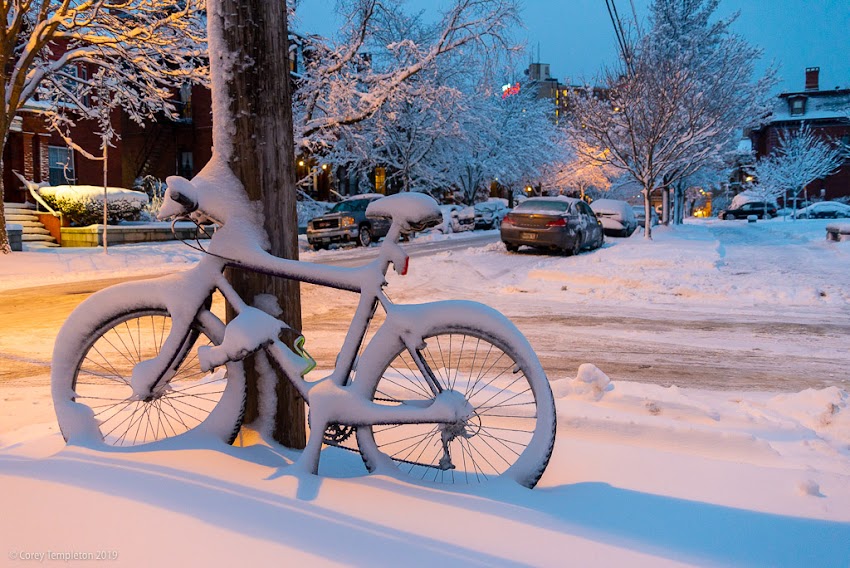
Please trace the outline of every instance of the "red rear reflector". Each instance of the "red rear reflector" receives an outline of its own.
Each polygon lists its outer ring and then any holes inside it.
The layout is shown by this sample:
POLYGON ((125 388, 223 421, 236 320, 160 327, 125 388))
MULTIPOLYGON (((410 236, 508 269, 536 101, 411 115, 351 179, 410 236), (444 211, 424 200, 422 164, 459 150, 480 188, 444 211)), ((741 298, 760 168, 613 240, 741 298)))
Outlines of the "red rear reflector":
POLYGON ((410 256, 406 257, 406 258, 404 267, 400 274, 403 276, 407 274, 409 266, 410 256))
POLYGON ((507 225, 513 224, 513 220, 509 217, 508 218, 507 216, 503 218, 502 223, 503 224, 509 224, 507 225))
POLYGON ((549 227, 562 227, 566 226, 566 220, 562 218, 560 219, 556 219, 558 220, 548 222, 546 226, 549 227))

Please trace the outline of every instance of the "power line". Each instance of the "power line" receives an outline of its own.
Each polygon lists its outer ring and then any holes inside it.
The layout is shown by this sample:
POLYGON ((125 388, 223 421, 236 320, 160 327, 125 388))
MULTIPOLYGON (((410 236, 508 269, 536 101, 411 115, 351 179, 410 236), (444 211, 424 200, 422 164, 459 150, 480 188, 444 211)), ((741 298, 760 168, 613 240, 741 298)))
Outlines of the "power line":
MULTIPOLYGON (((628 71, 632 73, 632 55, 627 37, 614 0, 605 0, 607 9, 613 26, 622 57, 626 65, 628 71)), ((637 18, 633 2, 631 5, 634 18, 637 26, 637 18)))

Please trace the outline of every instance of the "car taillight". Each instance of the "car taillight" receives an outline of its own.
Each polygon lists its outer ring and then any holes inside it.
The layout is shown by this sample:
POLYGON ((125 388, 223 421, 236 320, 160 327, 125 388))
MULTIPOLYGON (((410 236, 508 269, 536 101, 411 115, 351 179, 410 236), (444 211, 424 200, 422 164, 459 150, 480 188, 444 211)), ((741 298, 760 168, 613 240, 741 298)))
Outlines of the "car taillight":
POLYGON ((565 219, 563 218, 559 218, 559 219, 552 221, 549 222, 545 225, 548 227, 565 227, 567 223, 565 219))
POLYGON ((502 224, 505 225, 513 225, 514 223, 514 221, 509 216, 505 216, 502 221, 502 224))

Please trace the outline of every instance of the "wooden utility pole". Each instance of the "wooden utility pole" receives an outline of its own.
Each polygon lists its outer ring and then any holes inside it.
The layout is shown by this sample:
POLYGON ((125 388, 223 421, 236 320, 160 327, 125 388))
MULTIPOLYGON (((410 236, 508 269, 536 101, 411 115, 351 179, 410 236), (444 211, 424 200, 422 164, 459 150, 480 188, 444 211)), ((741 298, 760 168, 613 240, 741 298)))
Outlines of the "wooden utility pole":
MULTIPOLYGON (((214 0, 220 9, 209 16, 221 18, 220 32, 223 46, 235 61, 227 81, 232 151, 228 165, 244 186, 250 200, 260 202, 271 247, 270 252, 278 257, 298 259, 294 149, 286 3, 266 0, 214 0)), ((229 269, 229 276, 237 291, 250 303, 257 294, 271 294, 277 297, 283 312, 279 317, 296 330, 302 329, 299 282, 229 269)), ((306 442, 305 406, 303 401, 288 381, 277 381, 277 404, 273 437, 287 447, 303 448, 306 442)), ((257 377, 252 358, 245 361, 248 380, 248 402, 245 421, 249 423, 258 417, 260 406, 258 398, 257 377)), ((216 65, 216 54, 211 54, 211 64, 216 65)), ((233 316, 228 308, 228 319, 233 316)))

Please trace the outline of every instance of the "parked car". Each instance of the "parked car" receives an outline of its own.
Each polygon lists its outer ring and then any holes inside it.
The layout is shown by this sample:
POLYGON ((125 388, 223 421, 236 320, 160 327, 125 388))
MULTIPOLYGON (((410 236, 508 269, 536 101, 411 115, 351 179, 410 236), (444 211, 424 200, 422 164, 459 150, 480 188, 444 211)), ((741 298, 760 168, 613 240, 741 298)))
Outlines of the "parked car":
MULTIPOLYGON (((645 210, 643 205, 633 205, 632 208, 638 227, 645 227, 645 210)), ((658 214, 654 208, 650 208, 651 218, 651 225, 654 226, 658 225, 660 221, 658 214)))
POLYGON ((390 224, 388 219, 370 218, 366 217, 366 208, 373 201, 383 196, 378 194, 361 194, 346 199, 336 204, 328 213, 312 219, 307 223, 307 241, 316 250, 326 248, 333 243, 346 243, 353 242, 360 246, 368 246, 374 241, 385 236, 389 230, 390 224))
POLYGON ((490 199, 490 200, 480 203, 474 205, 474 229, 499 229, 503 218, 507 215, 510 210, 502 199, 490 199))
POLYGON ((590 207, 602 223, 604 234, 608 236, 628 237, 634 232, 638 225, 632 207, 626 202, 621 200, 607 199, 599 199, 591 203, 590 207))
POLYGON ((443 222, 433 229, 444 233, 468 231, 474 229, 475 219, 475 212, 473 207, 455 204, 450 204, 446 205, 440 205, 439 207, 443 215, 443 222))
POLYGON ((777 214, 777 206, 771 203, 755 202, 747 202, 736 208, 730 208, 725 210, 721 210, 718 214, 718 218, 728 220, 746 218, 751 215, 755 215, 759 218, 766 218, 775 217, 777 214))
POLYGON ((850 218, 850 206, 840 202, 830 201, 825 201, 814 203, 801 209, 796 212, 796 218, 818 219, 825 218, 850 218))
POLYGON ((574 255, 585 249, 592 249, 600 247, 604 241, 602 225, 588 205, 583 201, 573 198, 559 197, 536 197, 525 200, 504 217, 500 229, 501 240, 505 243, 507 250, 513 252, 517 251, 521 245, 557 250, 574 255))

